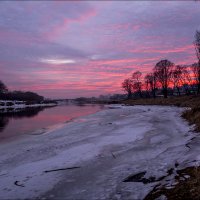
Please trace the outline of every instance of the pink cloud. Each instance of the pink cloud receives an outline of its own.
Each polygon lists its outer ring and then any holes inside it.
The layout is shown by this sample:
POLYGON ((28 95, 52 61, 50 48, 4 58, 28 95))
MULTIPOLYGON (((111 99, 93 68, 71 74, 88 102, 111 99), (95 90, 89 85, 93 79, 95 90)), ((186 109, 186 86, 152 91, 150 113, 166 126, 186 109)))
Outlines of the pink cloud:
POLYGON ((165 49, 161 48, 154 49, 156 48, 152 47, 143 47, 131 50, 129 50, 129 52, 134 53, 140 52, 147 53, 158 53, 162 54, 175 53, 186 52, 190 51, 191 53, 191 49, 193 52, 194 48, 194 45, 186 45, 184 46, 171 48, 167 48, 167 50, 165 46, 165 49))
MULTIPOLYGON (((86 21, 91 17, 95 16, 97 13, 98 12, 94 9, 91 10, 83 14, 76 18, 66 18, 66 17, 60 20, 60 22, 52 26, 48 32, 44 32, 43 35, 44 37, 50 39, 48 40, 53 40, 57 38, 61 35, 66 31, 67 31, 70 25, 74 23, 78 23, 80 24, 86 21)), ((48 19, 45 19, 46 23, 48 23, 51 19, 50 15, 48 19)))

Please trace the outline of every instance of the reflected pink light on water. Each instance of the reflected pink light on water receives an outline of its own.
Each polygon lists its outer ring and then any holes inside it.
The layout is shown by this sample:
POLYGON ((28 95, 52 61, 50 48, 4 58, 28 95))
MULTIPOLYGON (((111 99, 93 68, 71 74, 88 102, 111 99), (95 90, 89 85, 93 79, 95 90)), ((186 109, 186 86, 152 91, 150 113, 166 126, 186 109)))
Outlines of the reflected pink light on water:
POLYGON ((45 128, 51 126, 61 123, 63 123, 74 118, 76 118, 87 115, 92 114, 102 109, 103 108, 99 105, 95 105, 79 106, 72 105, 68 106, 59 106, 51 108, 46 108, 45 110, 41 111, 36 115, 32 117, 10 118, 8 124, 1 130, 0 131, 0 140, 2 140, 30 133, 39 129, 45 128))

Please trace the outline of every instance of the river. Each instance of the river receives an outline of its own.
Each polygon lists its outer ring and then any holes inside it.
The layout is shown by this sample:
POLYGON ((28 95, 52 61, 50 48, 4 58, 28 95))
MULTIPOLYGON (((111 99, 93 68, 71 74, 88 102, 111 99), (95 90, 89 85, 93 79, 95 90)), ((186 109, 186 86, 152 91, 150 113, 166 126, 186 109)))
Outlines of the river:
POLYGON ((102 109, 104 105, 75 105, 69 104, 71 105, 66 105, 51 107, 42 107, 22 109, 17 111, 18 112, 8 112, 6 113, 0 112, 0 142, 3 141, 24 135, 24 134, 28 134, 37 130, 68 121, 74 118, 87 115, 92 114, 102 109))

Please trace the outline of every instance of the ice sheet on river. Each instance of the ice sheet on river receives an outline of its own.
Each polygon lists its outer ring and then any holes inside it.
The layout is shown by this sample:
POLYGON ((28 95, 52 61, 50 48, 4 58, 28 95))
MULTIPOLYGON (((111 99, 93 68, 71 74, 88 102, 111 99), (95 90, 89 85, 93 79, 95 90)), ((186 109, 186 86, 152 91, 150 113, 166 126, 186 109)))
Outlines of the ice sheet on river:
POLYGON ((183 109, 174 107, 148 106, 122 106, 118 109, 108 109, 89 116, 76 119, 67 123, 61 127, 41 135, 30 135, 12 142, 1 144, 0 149, 1 154, 0 159, 0 199, 17 199, 43 197, 48 199, 52 198, 57 199, 61 198, 68 199, 143 199, 146 194, 160 181, 160 177, 166 176, 171 168, 182 167, 186 166, 194 160, 198 160, 200 149, 198 138, 191 140, 196 134, 191 132, 191 128, 180 116, 183 109), (52 171, 51 170, 67 168, 66 170, 52 171), (126 181, 129 176, 131 181, 126 181))

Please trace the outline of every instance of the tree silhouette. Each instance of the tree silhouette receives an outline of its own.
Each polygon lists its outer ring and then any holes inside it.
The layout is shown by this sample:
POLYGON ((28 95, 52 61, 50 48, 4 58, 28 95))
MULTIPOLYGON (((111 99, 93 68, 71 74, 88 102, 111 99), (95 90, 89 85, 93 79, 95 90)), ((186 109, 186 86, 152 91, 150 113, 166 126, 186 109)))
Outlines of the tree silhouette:
POLYGON ((133 73, 132 76, 133 86, 133 90, 138 93, 141 98, 142 96, 142 83, 141 79, 142 73, 139 71, 137 71, 133 73))
POLYGON ((176 65, 174 70, 172 72, 172 82, 175 90, 175 88, 176 88, 178 92, 179 97, 180 95, 180 89, 181 83, 181 79, 183 72, 182 68, 183 69, 180 65, 176 65))
POLYGON ((0 93, 4 93, 8 91, 8 89, 6 85, 1 81, 0 82, 0 93))
POLYGON ((162 60, 160 61, 156 64, 154 68, 154 72, 156 77, 156 79, 161 86, 163 90, 164 99, 165 98, 167 98, 168 94, 168 89, 172 75, 172 72, 174 64, 168 60, 162 60))
POLYGON ((142 98, 142 94, 147 94, 147 97, 151 97, 150 92, 152 92, 152 96, 156 98, 156 89, 161 89, 163 93, 164 98, 168 98, 168 92, 170 92, 170 95, 174 95, 174 90, 177 90, 179 97, 181 94, 180 89, 184 88, 186 96, 194 93, 196 94, 200 94, 200 31, 197 30, 195 34, 194 47, 195 45, 196 54, 198 62, 191 65, 176 65, 170 61, 166 59, 159 61, 154 67, 152 72, 147 73, 142 81, 142 73, 139 71, 134 72, 131 77, 123 82, 122 86, 129 94, 134 93, 138 93, 142 98), (147 91, 142 91, 144 85, 146 90, 147 91))
POLYGON ((128 99, 130 99, 132 97, 133 87, 133 83, 132 79, 128 78, 129 79, 125 79, 122 84, 122 89, 123 87, 124 91, 126 91, 128 95, 128 99))
POLYGON ((198 89, 197 90, 197 94, 199 94, 200 92, 200 31, 197 30, 195 35, 195 39, 194 43, 196 52, 197 60, 198 58, 198 63, 195 63, 192 67, 193 72, 195 77, 198 89))
POLYGON ((200 92, 200 63, 198 62, 199 63, 194 63, 191 67, 191 68, 193 72, 195 82, 197 85, 197 94, 199 94, 200 92))
POLYGON ((149 73, 147 74, 146 74, 145 78, 146 86, 147 90, 151 90, 152 94, 152 95, 155 99, 156 95, 155 93, 156 91, 156 86, 157 88, 156 84, 157 86, 156 81, 156 77, 154 73, 149 73))
POLYGON ((188 69, 187 68, 182 66, 181 68, 182 72, 181 81, 180 79, 181 83, 181 84, 184 88, 187 95, 190 95, 191 93, 189 85, 193 88, 192 79, 191 75, 188 69))
POLYGON ((200 31, 197 30, 195 34, 195 39, 194 43, 197 57, 198 61, 200 61, 200 31))

